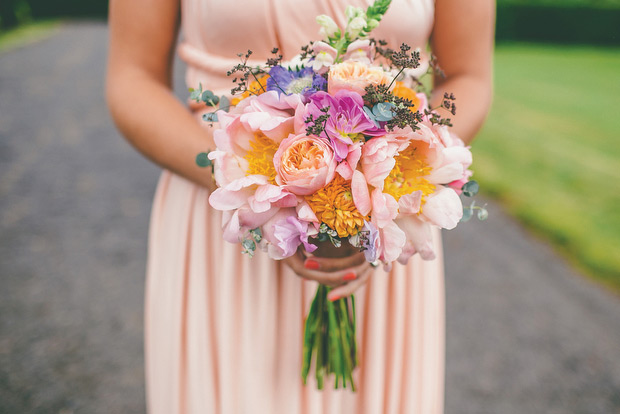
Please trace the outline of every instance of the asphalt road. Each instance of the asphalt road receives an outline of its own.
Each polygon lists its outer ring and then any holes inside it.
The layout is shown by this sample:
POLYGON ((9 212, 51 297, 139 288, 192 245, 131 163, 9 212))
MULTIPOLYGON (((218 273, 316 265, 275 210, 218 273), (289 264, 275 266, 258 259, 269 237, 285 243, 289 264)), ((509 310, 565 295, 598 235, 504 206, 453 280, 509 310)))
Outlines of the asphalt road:
MULTIPOLYGON (((31 45, 0 54, 0 414, 144 413, 142 338, 142 312, 148 215, 159 170, 130 148, 114 129, 102 97, 107 30, 103 23, 66 24, 49 38, 31 45)), ((491 202, 488 222, 473 222, 445 234, 447 277, 447 355, 446 414, 620 413, 620 300, 577 274, 544 243, 533 238, 503 212, 499 206, 491 202)), ((177 70, 176 82, 182 92, 182 73, 177 70)))

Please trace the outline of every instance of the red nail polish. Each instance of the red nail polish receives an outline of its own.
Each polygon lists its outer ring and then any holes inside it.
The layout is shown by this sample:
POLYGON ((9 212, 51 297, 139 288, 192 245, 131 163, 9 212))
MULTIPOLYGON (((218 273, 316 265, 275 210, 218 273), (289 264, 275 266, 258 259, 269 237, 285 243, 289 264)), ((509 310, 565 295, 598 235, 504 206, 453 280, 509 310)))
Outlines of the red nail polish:
POLYGON ((320 266, 319 262, 315 261, 317 260, 310 259, 306 259, 306 260, 304 263, 304 267, 307 269, 314 270, 318 270, 320 266))
POLYGON ((328 301, 329 299, 332 303, 333 302, 337 300, 340 299, 340 296, 336 295, 328 295, 328 301))
POLYGON ((343 276, 343 280, 349 281, 351 280, 355 280, 357 276, 355 273, 356 272, 349 272, 343 276))

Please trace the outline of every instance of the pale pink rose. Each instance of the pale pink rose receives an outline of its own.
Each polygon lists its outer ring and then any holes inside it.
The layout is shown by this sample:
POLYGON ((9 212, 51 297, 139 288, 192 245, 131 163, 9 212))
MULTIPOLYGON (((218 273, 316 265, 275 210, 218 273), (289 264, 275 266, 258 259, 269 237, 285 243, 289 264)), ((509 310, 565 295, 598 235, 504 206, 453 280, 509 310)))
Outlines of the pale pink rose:
POLYGON ((353 61, 362 63, 367 64, 371 64, 374 51, 369 39, 358 39, 349 45, 345 54, 343 60, 347 61, 353 61))
POLYGON ((345 62, 337 64, 331 66, 329 71, 328 86, 328 91, 331 95, 335 95, 340 90, 348 90, 356 92, 362 96, 365 95, 365 87, 369 85, 390 84, 394 78, 380 67, 372 67, 360 62, 346 61, 345 62))
POLYGON ((333 179, 337 165, 332 148, 327 140, 311 135, 299 134, 301 135, 292 135, 282 141, 273 159, 276 172, 276 182, 287 190, 298 195, 309 195, 323 187, 333 179))

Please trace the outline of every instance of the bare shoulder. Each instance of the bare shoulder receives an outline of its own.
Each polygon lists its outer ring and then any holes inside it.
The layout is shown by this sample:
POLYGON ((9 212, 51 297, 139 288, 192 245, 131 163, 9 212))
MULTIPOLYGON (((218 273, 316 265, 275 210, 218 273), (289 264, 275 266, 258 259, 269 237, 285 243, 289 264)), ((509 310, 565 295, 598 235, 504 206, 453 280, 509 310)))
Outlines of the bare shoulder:
POLYGON ((168 82, 171 52, 177 36, 180 7, 179 0, 111 0, 109 16, 110 37, 109 70, 114 71, 119 67, 133 66, 145 71, 163 81, 168 82))

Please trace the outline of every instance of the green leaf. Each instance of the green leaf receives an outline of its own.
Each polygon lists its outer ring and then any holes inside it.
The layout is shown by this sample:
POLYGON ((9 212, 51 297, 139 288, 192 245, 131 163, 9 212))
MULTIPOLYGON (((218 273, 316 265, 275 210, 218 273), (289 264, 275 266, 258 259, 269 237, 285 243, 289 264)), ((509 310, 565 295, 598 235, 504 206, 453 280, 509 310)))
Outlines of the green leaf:
POLYGON ((380 102, 373 107, 372 112, 375 116, 375 119, 379 121, 388 121, 394 118, 394 113, 393 109, 397 106, 390 102, 380 102))
POLYGON ((229 112, 230 110, 230 102, 228 98, 226 96, 222 95, 219 101, 220 109, 226 111, 224 112, 229 112))
POLYGON ((209 90, 207 90, 202 93, 201 98, 202 101, 209 106, 214 106, 218 104, 220 99, 216 96, 215 96, 213 92, 209 90))
POLYGON ((216 112, 213 112, 209 113, 203 114, 203 120, 209 122, 218 122, 218 117, 216 112))
POLYGON ((206 167, 210 167, 214 164, 212 162, 208 157, 208 152, 200 152, 196 157, 196 164, 200 167, 204 168, 206 167))
POLYGON ((463 215, 460 221, 462 222, 466 222, 470 220, 473 214, 473 210, 469 207, 464 207, 463 210, 463 215))
POLYGON ((476 195, 479 191, 479 184, 474 180, 470 180, 470 181, 463 185, 462 190, 464 195, 468 197, 472 197, 476 195))

